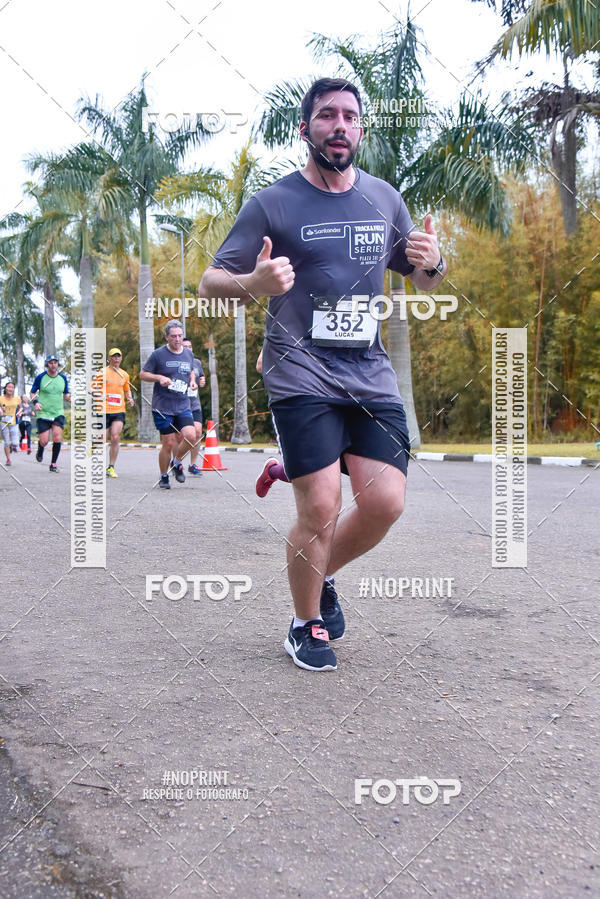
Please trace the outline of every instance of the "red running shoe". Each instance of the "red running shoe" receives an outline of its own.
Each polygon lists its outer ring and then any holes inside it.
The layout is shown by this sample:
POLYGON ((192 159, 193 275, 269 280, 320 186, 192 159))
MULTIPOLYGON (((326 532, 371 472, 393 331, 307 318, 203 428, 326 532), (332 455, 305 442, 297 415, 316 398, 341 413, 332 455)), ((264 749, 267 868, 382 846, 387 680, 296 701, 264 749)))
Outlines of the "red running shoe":
POLYGON ((269 470, 272 465, 278 463, 277 458, 269 458, 266 462, 261 473, 256 481, 256 493, 258 497, 263 498, 266 496, 275 479, 271 478, 269 474, 269 470))

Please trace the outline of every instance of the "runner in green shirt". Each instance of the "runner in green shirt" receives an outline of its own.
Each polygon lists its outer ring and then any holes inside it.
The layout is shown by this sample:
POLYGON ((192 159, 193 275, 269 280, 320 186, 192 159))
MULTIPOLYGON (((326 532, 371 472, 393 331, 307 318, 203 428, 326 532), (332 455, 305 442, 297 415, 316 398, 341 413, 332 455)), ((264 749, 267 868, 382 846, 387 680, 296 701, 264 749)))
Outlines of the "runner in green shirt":
POLYGON ((59 472, 56 463, 61 449, 62 433, 65 424, 64 405, 64 399, 70 402, 70 395, 66 376, 58 371, 59 360, 56 355, 51 354, 46 357, 45 362, 46 371, 37 375, 31 389, 31 400, 37 414, 38 444, 36 460, 42 463, 44 450, 48 442, 51 430, 53 443, 51 464, 48 469, 54 473, 59 472))

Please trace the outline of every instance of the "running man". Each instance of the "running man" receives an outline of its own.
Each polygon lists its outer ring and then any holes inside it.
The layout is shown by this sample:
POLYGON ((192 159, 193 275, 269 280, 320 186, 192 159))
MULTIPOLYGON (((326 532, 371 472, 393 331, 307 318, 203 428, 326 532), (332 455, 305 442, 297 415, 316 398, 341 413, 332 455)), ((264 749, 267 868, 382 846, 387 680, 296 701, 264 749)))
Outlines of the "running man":
MULTIPOLYGON (((129 376, 127 372, 120 368, 122 353, 118 347, 114 347, 109 350, 108 359, 109 364, 105 367, 105 383, 106 387, 105 398, 105 440, 110 440, 109 455, 109 465, 106 470, 106 476, 113 479, 118 477, 114 467, 118 456, 120 445, 120 437, 125 423, 125 400, 130 407, 134 407, 134 401, 132 396, 129 376)), ((97 376, 92 382, 92 387, 102 383, 102 376, 97 376)))
POLYGON ((5 464, 11 467, 10 453, 18 451, 18 431, 17 418, 21 405, 21 397, 15 394, 15 384, 11 381, 7 381, 4 387, 2 395, 0 395, 0 426, 4 444, 4 448, 6 459, 5 464))
POLYGON ((51 354, 46 357, 45 364, 46 371, 37 375, 32 386, 30 395, 34 410, 37 414, 38 446, 36 454, 36 461, 43 462, 43 456, 51 431, 53 442, 51 460, 49 471, 56 474, 59 470, 56 465, 61 449, 62 433, 65 425, 64 400, 70 403, 71 397, 69 391, 67 378, 63 373, 58 371, 59 361, 57 355, 51 354))
POLYGON ((429 292, 440 284, 447 269, 440 253, 431 215, 426 216, 424 231, 416 231, 400 194, 394 187, 352 166, 362 135, 360 94, 354 85, 343 79, 316 80, 302 100, 300 136, 308 145, 309 157, 306 166, 259 192, 243 206, 228 236, 201 280, 199 294, 210 297, 239 296, 244 304, 262 296, 270 296, 264 347, 263 376, 283 453, 284 469, 292 482, 298 515, 287 545, 288 576, 296 613, 283 646, 298 667, 316 671, 335 670, 338 662, 328 640, 342 637, 346 624, 333 586, 323 580, 379 543, 403 511, 410 442, 396 376, 380 338, 380 324, 367 299, 381 295, 386 267, 409 277, 418 289, 429 292), (355 504, 338 520, 341 504, 341 472, 349 473, 355 504))
MULTIPOLYGON (((188 395, 190 399, 190 407, 195 425, 195 440, 190 455, 190 463, 188 467, 188 472, 195 476, 202 476, 202 469, 196 464, 199 454, 202 436, 202 410, 198 392, 198 388, 204 387, 206 382, 205 376, 202 364, 200 360, 194 356, 193 367, 197 385, 195 391, 190 387, 188 391, 188 395)), ((189 349, 193 354, 192 343, 190 339, 186 337, 183 341, 184 348, 189 349)), ((178 448, 178 453, 182 458, 185 454, 183 445, 178 448)))
POLYGON ((145 363, 140 373, 140 380, 154 382, 152 405, 154 423, 161 436, 161 448, 159 454, 160 488, 170 489, 169 471, 172 466, 177 482, 186 482, 181 459, 178 454, 184 455, 191 450, 196 438, 194 419, 190 408, 189 389, 195 389, 197 385, 193 368, 193 353, 183 347, 183 330, 180 321, 170 320, 164 330, 166 345, 154 350, 145 363))
POLYGON ((26 436, 27 448, 27 454, 31 454, 31 433, 33 409, 28 397, 24 394, 21 398, 21 406, 17 413, 18 423, 21 442, 26 436))

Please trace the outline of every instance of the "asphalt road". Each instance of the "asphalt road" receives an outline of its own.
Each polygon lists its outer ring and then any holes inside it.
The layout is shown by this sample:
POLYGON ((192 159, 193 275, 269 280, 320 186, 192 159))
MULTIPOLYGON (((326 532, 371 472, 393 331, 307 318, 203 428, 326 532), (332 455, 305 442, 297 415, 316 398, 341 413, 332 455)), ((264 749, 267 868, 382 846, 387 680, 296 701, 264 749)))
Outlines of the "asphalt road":
POLYGON ((155 490, 156 451, 127 449, 119 456, 119 479, 107 482, 110 528, 107 570, 69 570, 69 453, 63 453, 60 476, 19 454, 11 470, 0 469, 3 547, 0 635, 0 896, 5 897, 303 897, 600 897, 598 801, 598 685, 600 678, 598 605, 600 473, 591 469, 529 466, 529 565, 527 571, 490 568, 490 465, 463 463, 412 463, 406 513, 378 547, 340 572, 336 582, 347 617, 347 634, 337 646, 338 671, 314 675, 295 668, 282 646, 292 614, 284 564, 284 539, 293 517, 292 489, 278 482, 264 501, 254 497, 254 479, 266 456, 223 453, 228 469, 164 491, 155 490), (172 600, 159 593, 146 601, 146 575, 238 575, 253 579, 250 592, 215 602, 203 593, 172 600), (368 795, 355 804, 355 778, 390 781, 418 777, 459 780, 460 794, 424 805, 409 789, 383 805, 368 795), (371 579, 409 578, 417 595, 370 596, 371 579), (231 791, 217 799, 197 794, 199 770, 231 791), (184 793, 155 798, 171 771, 184 793), (432 578, 443 579, 444 595, 426 596, 432 578))

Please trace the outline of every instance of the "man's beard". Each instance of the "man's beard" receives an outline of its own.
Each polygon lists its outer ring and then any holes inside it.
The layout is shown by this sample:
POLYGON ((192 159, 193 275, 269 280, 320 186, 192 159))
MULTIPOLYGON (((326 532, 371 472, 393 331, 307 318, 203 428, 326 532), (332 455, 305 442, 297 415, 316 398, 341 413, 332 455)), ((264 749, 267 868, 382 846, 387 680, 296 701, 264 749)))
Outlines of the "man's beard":
MULTIPOLYGON (((308 144, 309 151, 314 161, 321 167, 327 170, 342 172, 351 166, 354 160, 358 147, 353 150, 349 145, 347 146, 348 154, 346 161, 332 162, 326 157, 325 152, 327 148, 327 144, 323 144, 322 148, 317 147, 313 142, 308 127, 305 132, 308 144)), ((328 148, 330 152, 337 154, 339 151, 328 148)))

